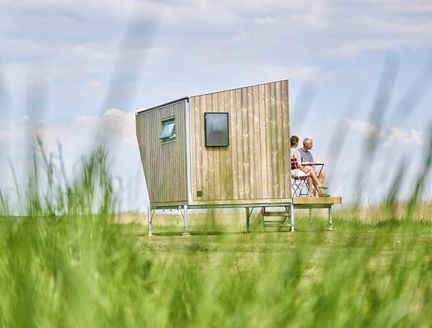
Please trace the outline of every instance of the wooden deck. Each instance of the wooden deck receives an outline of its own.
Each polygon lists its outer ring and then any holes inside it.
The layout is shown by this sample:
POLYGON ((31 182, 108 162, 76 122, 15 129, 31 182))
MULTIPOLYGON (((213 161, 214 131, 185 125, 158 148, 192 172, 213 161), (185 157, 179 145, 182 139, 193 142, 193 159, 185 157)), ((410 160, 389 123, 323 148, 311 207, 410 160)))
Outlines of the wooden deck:
POLYGON ((327 208, 332 206, 336 204, 341 204, 342 202, 342 197, 338 197, 334 196, 332 197, 293 197, 293 204, 295 208, 327 208))

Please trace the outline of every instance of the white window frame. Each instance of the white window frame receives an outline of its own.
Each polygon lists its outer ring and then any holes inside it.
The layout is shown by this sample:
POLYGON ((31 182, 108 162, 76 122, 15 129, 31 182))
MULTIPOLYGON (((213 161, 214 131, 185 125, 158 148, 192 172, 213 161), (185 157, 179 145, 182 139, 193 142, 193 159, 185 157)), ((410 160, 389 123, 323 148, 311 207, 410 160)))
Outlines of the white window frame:
POLYGON ((161 126, 158 138, 161 139, 163 145, 164 144, 171 143, 176 141, 176 124, 175 117, 167 117, 169 118, 164 118, 161 122, 161 126), (167 126, 172 124, 171 128, 167 127, 167 126))

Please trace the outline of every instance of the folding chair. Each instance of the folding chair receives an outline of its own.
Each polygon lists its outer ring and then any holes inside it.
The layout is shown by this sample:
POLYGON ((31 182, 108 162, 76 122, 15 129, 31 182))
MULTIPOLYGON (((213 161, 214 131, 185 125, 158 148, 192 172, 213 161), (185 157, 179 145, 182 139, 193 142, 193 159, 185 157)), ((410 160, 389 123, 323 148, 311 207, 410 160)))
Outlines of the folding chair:
POLYGON ((306 196, 308 195, 308 190, 307 179, 309 178, 310 174, 306 174, 302 175, 293 174, 295 169, 299 169, 299 167, 298 162, 296 158, 292 158, 291 161, 291 166, 292 174, 291 172, 292 182, 292 193, 293 197, 297 197, 306 196))

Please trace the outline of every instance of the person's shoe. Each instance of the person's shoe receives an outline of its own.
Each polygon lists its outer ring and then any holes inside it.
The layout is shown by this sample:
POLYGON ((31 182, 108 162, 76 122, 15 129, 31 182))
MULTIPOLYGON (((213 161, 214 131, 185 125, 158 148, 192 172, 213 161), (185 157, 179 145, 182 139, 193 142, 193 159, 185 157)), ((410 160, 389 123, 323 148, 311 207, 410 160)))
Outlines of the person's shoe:
POLYGON ((320 186, 321 189, 328 189, 328 186, 324 185, 320 186))
POLYGON ((319 197, 330 197, 330 195, 326 193, 323 193, 323 192, 319 194, 319 197))

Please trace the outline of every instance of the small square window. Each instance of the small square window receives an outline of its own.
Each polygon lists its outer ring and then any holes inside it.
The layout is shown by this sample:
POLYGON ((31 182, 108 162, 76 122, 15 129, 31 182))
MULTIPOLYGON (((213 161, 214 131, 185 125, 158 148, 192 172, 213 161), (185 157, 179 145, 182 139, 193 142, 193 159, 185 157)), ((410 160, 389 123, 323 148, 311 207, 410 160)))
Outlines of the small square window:
POLYGON ((208 147, 229 147, 229 137, 228 112, 218 112, 216 113, 205 113, 205 145, 208 147))
POLYGON ((161 131, 160 129, 159 137, 162 141, 162 143, 166 143, 175 141, 176 139, 176 133, 175 118, 172 118, 162 121, 161 131))

